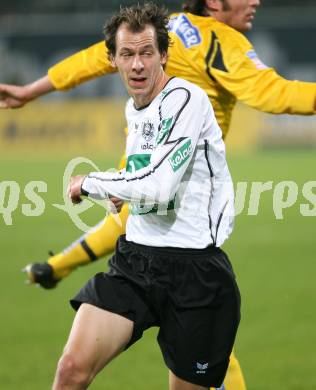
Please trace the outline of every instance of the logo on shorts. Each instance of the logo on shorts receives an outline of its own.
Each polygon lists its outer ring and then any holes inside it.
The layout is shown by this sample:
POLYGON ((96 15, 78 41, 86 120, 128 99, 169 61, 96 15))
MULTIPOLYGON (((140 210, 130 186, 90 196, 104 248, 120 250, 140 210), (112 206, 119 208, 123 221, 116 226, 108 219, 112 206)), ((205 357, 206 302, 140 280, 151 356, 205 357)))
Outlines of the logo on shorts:
POLYGON ((176 172, 188 159, 192 153, 192 146, 190 138, 184 145, 174 152, 174 153, 168 160, 174 172, 176 172))
POLYGON ((207 369, 208 369, 209 363, 201 363, 197 362, 196 365, 197 369, 196 373, 199 374, 205 374, 207 369))

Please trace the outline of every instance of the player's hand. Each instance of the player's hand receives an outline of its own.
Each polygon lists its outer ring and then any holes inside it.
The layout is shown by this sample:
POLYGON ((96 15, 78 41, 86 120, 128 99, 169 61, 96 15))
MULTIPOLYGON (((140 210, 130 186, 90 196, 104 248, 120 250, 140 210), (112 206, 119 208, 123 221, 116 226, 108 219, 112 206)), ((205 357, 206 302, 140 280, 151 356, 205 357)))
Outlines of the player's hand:
POLYGON ((0 84, 0 108, 4 109, 11 108, 18 108, 22 107, 30 100, 31 100, 28 96, 28 87, 26 86, 18 86, 6 84, 0 84))
POLYGON ((71 199, 72 203, 77 204, 81 202, 82 200, 81 195, 82 197, 82 184, 86 176, 84 175, 76 175, 78 176, 71 177, 71 179, 67 189, 67 193, 69 198, 71 199))
POLYGON ((0 84, 0 108, 6 109, 11 108, 18 108, 22 107, 27 103, 43 95, 51 92, 55 90, 55 88, 47 75, 41 78, 40 78, 29 84, 23 86, 19 86, 7 84, 0 84))

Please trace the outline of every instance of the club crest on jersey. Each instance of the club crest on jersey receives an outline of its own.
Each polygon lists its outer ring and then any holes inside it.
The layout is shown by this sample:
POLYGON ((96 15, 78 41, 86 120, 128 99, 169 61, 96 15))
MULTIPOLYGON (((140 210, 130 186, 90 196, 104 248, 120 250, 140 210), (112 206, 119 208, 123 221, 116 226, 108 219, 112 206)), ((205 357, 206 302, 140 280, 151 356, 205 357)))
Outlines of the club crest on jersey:
POLYGON ((142 135, 143 137, 147 142, 151 140, 154 136, 154 125, 148 120, 142 124, 142 135))
POLYGON ((201 43, 201 37, 198 28, 193 25, 188 18, 184 14, 180 14, 180 15, 170 20, 168 28, 169 28, 169 31, 174 32, 180 39, 186 48, 190 48, 201 43))
POLYGON ((176 172, 188 159, 192 153, 193 148, 192 147, 191 140, 189 139, 186 143, 174 152, 172 156, 168 160, 174 172, 176 172))

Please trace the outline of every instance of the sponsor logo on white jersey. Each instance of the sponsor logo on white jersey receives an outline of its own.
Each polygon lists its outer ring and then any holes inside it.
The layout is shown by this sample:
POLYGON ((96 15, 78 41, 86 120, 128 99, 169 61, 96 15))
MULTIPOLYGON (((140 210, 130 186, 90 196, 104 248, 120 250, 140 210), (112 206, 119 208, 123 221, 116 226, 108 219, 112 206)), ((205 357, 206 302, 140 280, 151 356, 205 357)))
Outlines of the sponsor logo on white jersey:
POLYGON ((161 124, 161 128, 159 132, 158 133, 156 140, 156 144, 160 144, 165 138, 169 132, 170 128, 171 128, 172 122, 173 117, 169 117, 171 118, 166 118, 162 120, 161 124))
POLYGON ((154 145, 153 144, 149 144, 148 142, 146 143, 141 145, 141 149, 144 150, 152 150, 154 149, 154 145))
POLYGON ((168 160, 174 172, 178 170, 188 159, 192 153, 193 148, 192 147, 191 140, 189 139, 186 143, 174 152, 172 156, 168 160))

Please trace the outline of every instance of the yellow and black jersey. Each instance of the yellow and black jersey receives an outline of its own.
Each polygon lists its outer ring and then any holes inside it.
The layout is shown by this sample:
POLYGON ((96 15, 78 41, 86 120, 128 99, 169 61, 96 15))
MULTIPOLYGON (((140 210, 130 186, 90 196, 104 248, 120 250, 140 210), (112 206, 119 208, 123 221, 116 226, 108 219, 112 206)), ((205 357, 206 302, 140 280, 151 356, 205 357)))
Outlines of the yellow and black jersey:
MULTIPOLYGON (((217 119, 225 137, 228 131, 232 112, 237 99, 252 107, 269 113, 314 114, 314 102, 316 98, 316 83, 311 83, 287 80, 278 75, 274 69, 263 64, 258 57, 251 43, 240 33, 212 17, 197 16, 189 13, 176 13, 171 15, 169 27, 172 44, 170 48, 166 71, 171 76, 176 76, 191 81, 205 90, 213 106, 217 119)), ((107 57, 107 51, 104 42, 100 42, 68 58, 49 69, 48 75, 55 88, 61 90, 71 88, 78 84, 101 75, 116 72, 107 57)))

